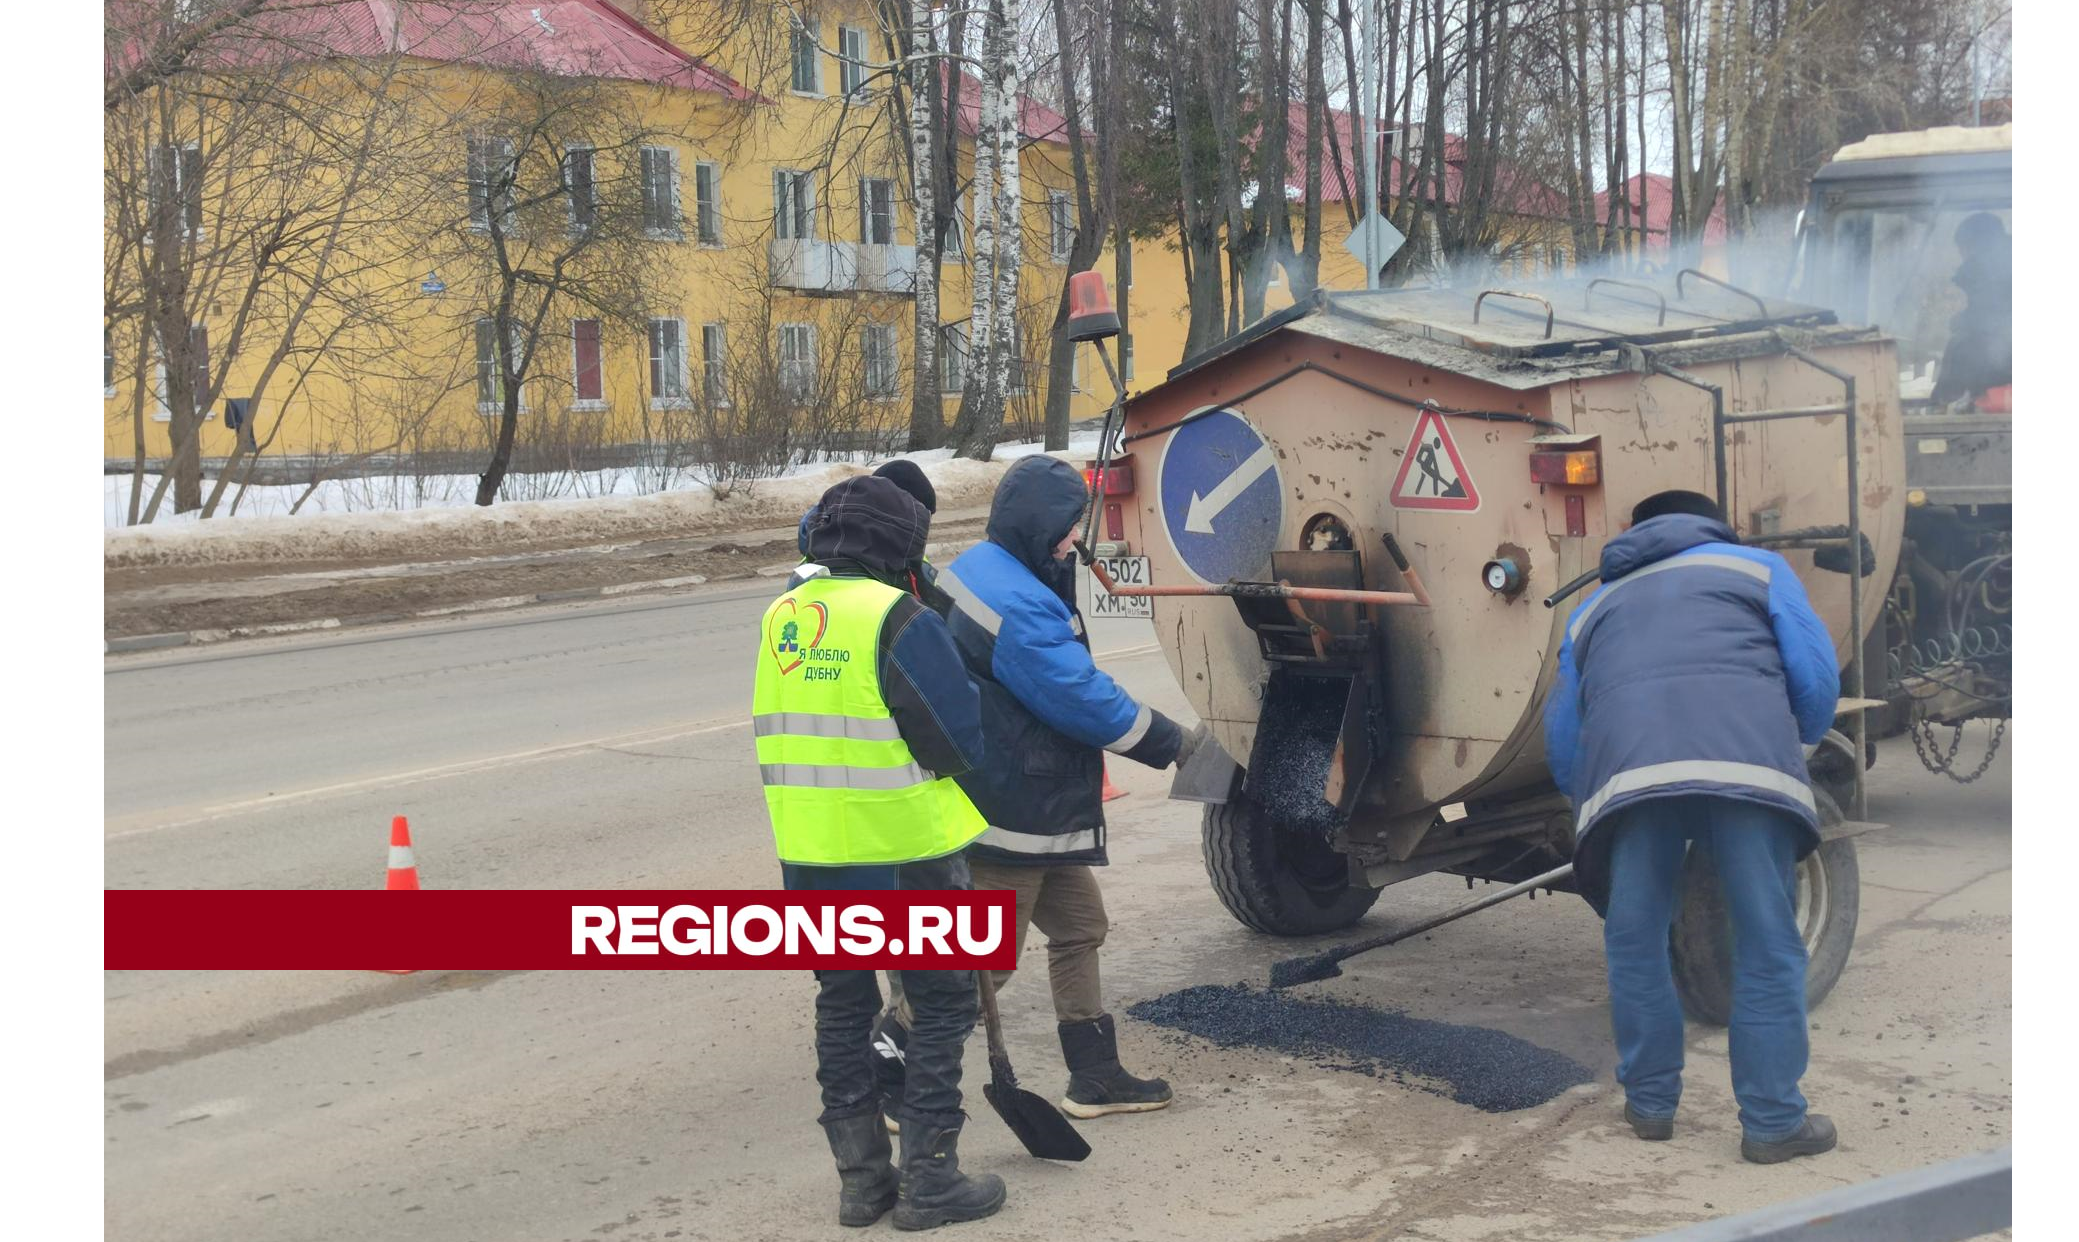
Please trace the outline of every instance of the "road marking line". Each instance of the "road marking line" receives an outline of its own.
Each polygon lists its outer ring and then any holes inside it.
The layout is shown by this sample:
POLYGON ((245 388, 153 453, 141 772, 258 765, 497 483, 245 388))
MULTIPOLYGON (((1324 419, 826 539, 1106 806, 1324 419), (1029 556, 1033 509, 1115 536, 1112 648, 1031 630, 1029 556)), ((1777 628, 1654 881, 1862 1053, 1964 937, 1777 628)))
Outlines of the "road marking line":
POLYGON ((682 738, 748 727, 750 720, 747 714, 741 718, 595 738, 420 769, 253 798, 206 808, 184 819, 148 824, 104 835, 109 842, 207 822, 282 805, 499 769, 523 764, 570 757, 592 750, 653 744, 682 738))
MULTIPOLYGON (((748 714, 740 718, 607 736, 309 788, 206 807, 182 819, 143 824, 104 835, 106 843, 199 824, 284 805, 471 774, 535 762, 566 758, 590 751, 646 745, 747 727, 751 722, 748 714)), ((1098 653, 1098 658, 1130 658, 1159 650, 1159 645, 1152 643, 1098 653)), ((115 822, 133 821, 151 813, 147 812, 118 818, 115 822)))

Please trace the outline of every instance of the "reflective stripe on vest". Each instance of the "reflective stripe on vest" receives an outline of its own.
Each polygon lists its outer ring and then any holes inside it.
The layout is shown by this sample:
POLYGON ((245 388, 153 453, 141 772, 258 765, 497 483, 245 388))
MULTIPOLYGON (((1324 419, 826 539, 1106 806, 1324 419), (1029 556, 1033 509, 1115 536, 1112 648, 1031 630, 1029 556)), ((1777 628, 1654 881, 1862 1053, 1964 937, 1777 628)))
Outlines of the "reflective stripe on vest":
POLYGON ((768 608, 762 623, 753 706, 754 735, 777 852, 783 862, 816 865, 896 863, 942 856, 957 850, 985 830, 985 822, 952 780, 939 778, 916 763, 882 697, 878 676, 879 637, 883 621, 904 593, 872 579, 818 576, 790 590, 768 608))
POLYGON ((1771 574, 1767 566, 1740 556, 1716 553, 1684 553, 1669 558, 1626 575, 1608 584, 1581 607, 1570 622, 1569 635, 1577 643, 1588 619, 1612 593, 1628 584, 1669 570, 1685 568, 1712 568, 1736 571, 1757 579, 1766 584, 1771 574))

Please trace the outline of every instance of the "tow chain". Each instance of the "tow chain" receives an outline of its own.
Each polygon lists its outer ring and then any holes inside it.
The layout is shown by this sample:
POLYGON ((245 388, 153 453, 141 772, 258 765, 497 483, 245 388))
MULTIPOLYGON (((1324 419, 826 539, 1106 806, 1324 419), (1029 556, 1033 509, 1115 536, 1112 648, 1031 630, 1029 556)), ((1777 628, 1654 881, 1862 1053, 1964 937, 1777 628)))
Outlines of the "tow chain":
POLYGON ((1996 721, 1986 753, 1973 771, 1966 775, 1959 775, 1955 768, 1955 761, 1962 741, 1964 725, 1952 725, 1953 733, 1946 755, 1937 760, 1934 753, 1940 746, 1935 739, 1933 724, 1918 722, 1911 733, 1917 755, 1928 771, 1946 776, 1957 784, 1970 784, 1981 778, 1989 769, 2001 746, 2009 719, 2002 718, 1996 721))

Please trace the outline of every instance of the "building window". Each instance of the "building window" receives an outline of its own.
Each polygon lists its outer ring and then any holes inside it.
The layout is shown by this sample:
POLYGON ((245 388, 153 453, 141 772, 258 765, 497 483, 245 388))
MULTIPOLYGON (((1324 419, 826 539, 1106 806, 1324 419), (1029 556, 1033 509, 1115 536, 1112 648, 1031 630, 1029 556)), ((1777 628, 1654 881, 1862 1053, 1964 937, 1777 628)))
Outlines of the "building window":
POLYGON ((816 45, 816 33, 809 24, 815 21, 814 14, 803 16, 795 16, 791 39, 791 89, 799 93, 821 95, 820 52, 816 45))
POLYGON ((669 147, 645 146, 640 149, 642 193, 642 225, 651 237, 675 240, 682 239, 678 158, 677 150, 669 147))
POLYGON ((896 328, 891 325, 868 325, 863 330, 862 344, 864 359, 864 385, 866 396, 875 399, 893 399, 898 393, 899 371, 896 349, 896 328))
POLYGON ((598 206, 594 163, 595 153, 590 146, 568 146, 565 151, 562 163, 563 186, 570 225, 574 232, 587 232, 596 224, 598 206))
POLYGON ((938 369, 941 394, 947 395, 960 394, 964 388, 966 356, 966 333, 964 324, 942 325, 939 331, 938 369))
POLYGON ((1548 262, 1553 273, 1563 273, 1565 266, 1565 251, 1561 246, 1553 245, 1548 248, 1548 262))
POLYGON ((867 38, 865 29, 852 26, 839 26, 839 41, 841 91, 845 96, 858 100, 865 99, 866 54, 867 38))
POLYGON ((722 323, 709 323, 702 326, 703 393, 708 406, 724 409, 730 405, 727 366, 726 331, 722 323))
POLYGON ((1063 191, 1049 192, 1048 201, 1050 245, 1050 254, 1055 263, 1064 263, 1069 260, 1075 237, 1075 225, 1069 195, 1063 191))
POLYGON ((1122 333, 1119 339, 1122 359, 1121 378, 1123 383, 1131 383, 1134 378, 1134 356, 1133 343, 1131 333, 1122 333))
MULTIPOLYGON (((206 324, 191 324, 189 336, 189 352, 195 369, 191 382, 191 398, 198 418, 206 419, 212 415, 207 403, 210 378, 208 330, 206 324)), ((157 340, 155 350, 152 394, 152 417, 157 421, 170 421, 173 412, 168 381, 167 358, 163 340, 157 340)), ((112 367, 106 367, 108 377, 112 382, 112 367)))
POLYGON ((650 401, 652 408, 676 408, 686 404, 688 375, 684 344, 684 322, 677 318, 651 318, 648 325, 650 401))
POLYGON ((516 166, 511 143, 505 139, 477 135, 468 140, 468 173, 470 221, 473 228, 483 232, 490 229, 494 206, 501 230, 509 228, 512 222, 516 166))
POLYGON ((1008 361, 1007 391, 1012 394, 1022 394, 1028 391, 1028 370, 1025 353, 1022 326, 1014 320, 1012 326, 1012 336, 1008 361))
POLYGON ((778 377, 783 394, 791 401, 804 402, 814 395, 817 384, 816 332, 814 324, 781 324, 780 329, 780 352, 778 377))
POLYGON ((151 221, 150 236, 157 237, 163 230, 186 239, 197 237, 202 233, 202 171, 200 149, 197 143, 160 144, 152 148, 148 173, 148 211, 151 221))
POLYGON ((601 321, 597 319, 576 319, 572 324, 573 358, 573 401, 580 406, 604 407, 601 337, 601 321))
POLYGON ((774 171, 774 215, 776 236, 781 239, 812 239, 814 235, 814 187, 812 174, 808 172, 780 169, 774 171))
POLYGON ((722 244, 719 201, 720 197, 719 166, 712 162, 696 162, 696 214, 697 239, 702 245, 717 246, 722 244))
POLYGON ((115 359, 112 330, 104 326, 104 398, 116 396, 115 383, 115 359))
MULTIPOLYGON (((480 413, 497 413, 502 411, 504 403, 504 368, 496 351, 495 320, 481 317, 475 325, 477 377, 477 402, 480 413)), ((518 323, 513 323, 508 334, 508 355, 514 362, 512 370, 524 370, 525 358, 518 323)), ((521 409, 526 408, 523 384, 518 403, 521 409)))
POLYGON ((885 179, 864 179, 861 184, 861 243, 886 246, 894 243, 894 194, 892 181, 885 179))

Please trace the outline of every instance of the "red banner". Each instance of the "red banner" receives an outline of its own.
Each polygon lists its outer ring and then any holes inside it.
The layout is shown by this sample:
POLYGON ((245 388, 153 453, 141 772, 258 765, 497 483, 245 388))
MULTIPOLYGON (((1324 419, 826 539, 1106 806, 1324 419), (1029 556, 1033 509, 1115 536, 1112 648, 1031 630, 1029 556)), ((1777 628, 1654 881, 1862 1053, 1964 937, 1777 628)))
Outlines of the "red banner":
POLYGON ((107 890, 104 903, 105 969, 902 969, 1014 969, 1014 894, 1008 891, 540 890, 107 890))

